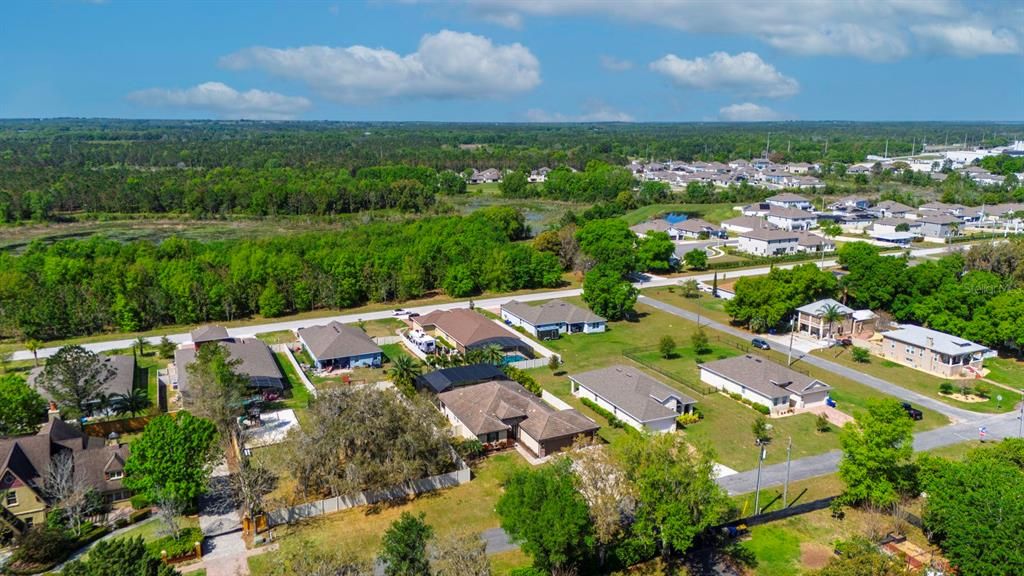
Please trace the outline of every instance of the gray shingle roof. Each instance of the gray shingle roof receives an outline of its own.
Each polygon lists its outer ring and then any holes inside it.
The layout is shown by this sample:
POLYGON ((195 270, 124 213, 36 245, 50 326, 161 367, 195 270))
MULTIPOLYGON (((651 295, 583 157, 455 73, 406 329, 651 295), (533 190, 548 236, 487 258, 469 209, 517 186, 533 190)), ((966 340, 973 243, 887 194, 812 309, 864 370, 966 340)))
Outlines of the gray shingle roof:
POLYGON ((574 409, 559 411, 549 406, 517 383, 505 380, 498 380, 459 388, 440 394, 438 398, 473 434, 478 435, 505 430, 510 426, 501 420, 524 418, 519 425, 521 430, 540 442, 552 439, 591 433, 597 430, 597 424, 574 409))
POLYGON ((334 321, 328 324, 301 328, 297 331, 298 337, 303 341, 312 353, 315 360, 327 360, 357 356, 382 352, 381 348, 362 330, 334 321))
POLYGON ((671 388, 659 381, 636 369, 620 365, 612 366, 569 376, 571 380, 594 393, 642 423, 676 416, 675 412, 663 405, 664 401, 674 396, 683 404, 695 404, 695 400, 671 388))
POLYGON ((797 308, 798 311, 817 317, 822 316, 825 312, 826 308, 830 306, 835 306, 838 310, 840 314, 846 315, 853 314, 854 310, 831 298, 826 298, 797 308))
POLYGON ((501 309, 534 326, 561 323, 573 324, 578 323, 593 323, 606 322, 605 318, 599 316, 588 310, 561 300, 555 299, 536 306, 514 300, 502 305, 501 309))
POLYGON ((228 331, 223 327, 216 325, 209 325, 198 327, 190 332, 192 343, 200 343, 212 341, 217 341, 229 339, 228 331))
POLYGON ((795 241, 799 239, 799 235, 795 232, 773 229, 753 229, 749 231, 740 233, 738 236, 767 241, 786 240, 791 240, 795 241))
POLYGON ((759 217, 751 216, 740 216, 723 221, 723 225, 746 227, 754 229, 777 229, 777 226, 759 217))
POLYGON ((768 202, 787 202, 791 203, 800 202, 810 202, 810 200, 802 196, 796 194, 790 193, 782 193, 770 197, 765 200, 768 202))
MULTIPOLYGON (((117 394, 128 394, 133 389, 136 363, 134 357, 130 355, 115 355, 111 356, 100 356, 101 360, 113 371, 113 376, 103 386, 102 393, 106 395, 117 394)), ((35 381, 45 368, 41 366, 31 369, 27 379, 28 383, 34 388, 48 401, 53 399, 49 393, 39 385, 35 381)))
POLYGON ((430 313, 416 317, 413 321, 421 327, 435 326, 453 338, 459 344, 467 348, 478 342, 499 338, 509 338, 518 339, 513 333, 473 310, 466 308, 458 308, 450 310, 436 310, 430 313))
MULTIPOLYGON (((227 349, 229 359, 241 361, 236 369, 238 373, 249 377, 251 386, 261 388, 283 388, 283 376, 268 346, 262 341, 255 339, 226 340, 217 344, 227 349)), ((175 363, 180 391, 188 391, 188 375, 187 366, 195 360, 196 354, 194 348, 186 347, 175 350, 175 363)))
POLYGON ((831 387, 821 381, 760 357, 749 355, 743 355, 702 364, 700 367, 770 398, 779 398, 794 394, 799 396, 813 388, 817 390, 830 389, 831 387))
POLYGON ((942 354, 953 355, 971 354, 979 352, 985 352, 990 350, 986 347, 968 340, 930 329, 914 325, 904 324, 897 330, 882 333, 883 338, 890 339, 936 351, 942 354))

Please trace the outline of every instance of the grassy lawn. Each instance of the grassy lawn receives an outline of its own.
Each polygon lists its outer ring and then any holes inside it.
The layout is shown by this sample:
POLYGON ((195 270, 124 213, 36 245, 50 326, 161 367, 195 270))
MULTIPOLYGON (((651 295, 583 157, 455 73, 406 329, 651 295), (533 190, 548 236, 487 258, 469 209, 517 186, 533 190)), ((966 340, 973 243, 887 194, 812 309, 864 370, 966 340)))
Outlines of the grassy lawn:
POLYGON ((492 576, 507 576, 514 570, 518 568, 527 567, 532 565, 532 558, 520 550, 516 549, 492 555, 489 557, 491 566, 492 576))
POLYGON ((687 345, 677 347, 671 358, 664 358, 658 349, 650 349, 632 354, 633 358, 648 366, 653 366, 662 371, 673 375, 687 383, 695 384, 698 392, 709 389, 700 382, 698 362, 709 361, 727 358, 739 355, 741 352, 738 348, 718 343, 709 344, 709 351, 701 356, 697 355, 693 347, 686 343, 682 343, 687 345))
POLYGON ((688 298, 683 295, 680 287, 660 287, 646 289, 641 292, 644 295, 675 306, 694 313, 699 313, 710 320, 728 325, 731 319, 724 309, 725 303, 724 299, 714 297, 702 292, 698 298, 688 298))
MULTIPOLYGON (((899 385, 908 389, 939 400, 949 405, 977 412, 992 413, 1006 412, 1013 410, 1014 401, 1005 399, 1001 404, 996 400, 997 391, 993 390, 991 397, 984 402, 962 402, 940 394, 939 387, 942 382, 949 381, 958 387, 960 380, 948 380, 905 366, 872 355, 869 363, 858 363, 852 360, 851 353, 845 349, 835 349, 815 350, 814 355, 845 365, 862 372, 899 385)), ((966 381, 967 386, 972 386, 978 382, 966 381)))
POLYGON ((653 204, 639 208, 622 216, 631 226, 665 214, 682 212, 692 217, 698 217, 713 223, 718 223, 722 221, 740 215, 733 209, 734 205, 730 203, 710 204, 696 204, 673 203, 669 204, 653 204))
POLYGON ((294 367, 288 358, 286 352, 275 352, 274 355, 281 370, 285 377, 287 387, 284 392, 284 398, 280 403, 283 408, 290 408, 296 411, 296 415, 300 420, 300 425, 305 412, 308 407, 311 396, 310 392, 302 382, 294 367))
POLYGON ((289 330, 283 330, 255 334, 255 336, 269 345, 280 344, 289 344, 296 341, 295 334, 289 330))
MULTIPOLYGON (((405 511, 415 514, 424 513, 426 522, 433 527, 436 535, 442 537, 458 532, 478 532, 499 526, 499 521, 493 509, 501 493, 500 485, 511 472, 526 465, 516 452, 507 452, 489 457, 474 470, 474 479, 469 483, 458 487, 422 495, 405 502, 377 507, 362 507, 324 516, 295 525, 276 528, 278 538, 300 538, 328 549, 335 549, 341 541, 364 558, 373 558, 378 552, 382 533, 405 511)), ((508 559, 508 568, 518 564, 519 559, 508 559)), ((266 561, 256 562, 262 570, 266 561)), ((253 570, 254 575, 267 573, 253 570)))
MULTIPOLYGON (((152 519, 135 527, 123 533, 119 538, 129 538, 140 537, 147 542, 164 537, 160 532, 163 527, 162 522, 158 519, 152 519)), ((199 527, 199 521, 197 516, 187 516, 179 518, 179 527, 183 529, 188 528, 199 527)))
POLYGON ((796 573, 801 552, 800 547, 800 541, 795 533, 782 527, 771 524, 755 526, 750 532, 750 539, 743 544, 758 560, 756 573, 760 576, 787 576, 796 573))
POLYGON ((363 322, 360 327, 372 338, 384 336, 395 336, 398 329, 404 327, 405 323, 396 318, 386 318, 386 319, 367 321, 363 322))
POLYGON ((987 378, 993 381, 1016 388, 1020 388, 1024 387, 1024 361, 1012 358, 1001 358, 991 358, 985 361, 984 365, 989 371, 987 378))

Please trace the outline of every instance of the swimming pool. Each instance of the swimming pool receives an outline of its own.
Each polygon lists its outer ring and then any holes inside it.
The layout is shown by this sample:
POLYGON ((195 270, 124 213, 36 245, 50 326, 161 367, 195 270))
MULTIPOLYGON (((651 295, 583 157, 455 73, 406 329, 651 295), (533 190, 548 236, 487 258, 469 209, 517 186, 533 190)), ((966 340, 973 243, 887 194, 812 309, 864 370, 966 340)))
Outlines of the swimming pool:
POLYGON ((504 365, 510 364, 516 362, 529 359, 521 354, 514 354, 510 355, 504 356, 501 362, 504 365))

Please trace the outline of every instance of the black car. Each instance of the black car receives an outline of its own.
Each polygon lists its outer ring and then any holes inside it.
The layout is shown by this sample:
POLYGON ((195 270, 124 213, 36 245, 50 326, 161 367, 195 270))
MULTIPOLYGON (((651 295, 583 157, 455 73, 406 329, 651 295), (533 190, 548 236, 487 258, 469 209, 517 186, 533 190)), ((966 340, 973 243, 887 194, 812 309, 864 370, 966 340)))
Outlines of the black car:
POLYGON ((910 403, 904 402, 901 405, 909 417, 913 420, 917 421, 922 420, 923 414, 921 410, 914 408, 910 403))
POLYGON ((761 338, 754 338, 750 341, 753 347, 763 350, 770 350, 770 346, 767 341, 761 338))

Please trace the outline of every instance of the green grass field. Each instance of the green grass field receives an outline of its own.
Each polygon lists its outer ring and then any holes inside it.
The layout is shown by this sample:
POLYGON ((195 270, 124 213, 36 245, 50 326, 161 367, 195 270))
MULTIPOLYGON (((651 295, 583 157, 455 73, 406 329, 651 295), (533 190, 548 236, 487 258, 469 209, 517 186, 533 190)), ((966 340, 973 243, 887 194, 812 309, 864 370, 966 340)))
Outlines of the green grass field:
POLYGON ((677 213, 682 212, 687 214, 691 217, 698 217, 713 223, 719 223, 724 220, 738 216, 739 212, 734 210, 734 204, 727 203, 711 204, 664 203, 666 204, 653 204, 636 209, 622 216, 631 226, 668 213, 677 213))
POLYGON ((990 370, 986 377, 991 380, 1014 388, 1020 389, 1024 388, 1024 361, 1017 359, 1001 357, 999 358, 992 358, 985 361, 984 367, 990 370))

